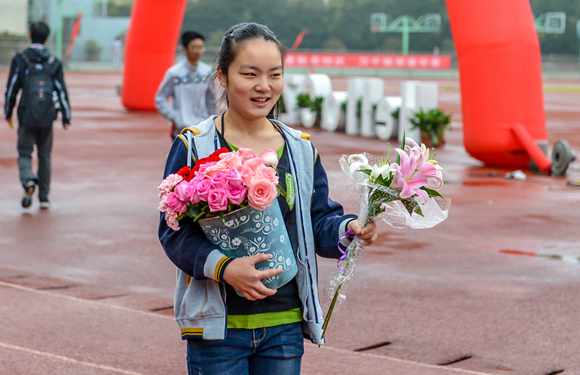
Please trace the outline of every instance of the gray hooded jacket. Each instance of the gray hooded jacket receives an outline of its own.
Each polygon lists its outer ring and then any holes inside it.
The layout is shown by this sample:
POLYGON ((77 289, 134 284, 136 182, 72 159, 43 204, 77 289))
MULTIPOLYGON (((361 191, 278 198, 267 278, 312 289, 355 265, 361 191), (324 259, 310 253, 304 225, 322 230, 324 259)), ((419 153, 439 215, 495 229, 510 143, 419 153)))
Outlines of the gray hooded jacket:
MULTIPOLYGON (((332 206, 326 206, 325 199, 313 199, 317 179, 326 178, 322 170, 315 173, 316 161, 318 156, 316 151, 309 141, 309 135, 288 127, 278 121, 273 121, 284 133, 289 151, 291 173, 294 177, 294 185, 296 193, 295 207, 297 228, 297 257, 298 271, 296 279, 303 310, 303 326, 305 336, 317 344, 323 344, 322 333, 323 316, 318 296, 317 269, 316 253, 328 257, 338 258, 340 254, 335 245, 340 237, 344 235, 347 223, 357 217, 353 215, 342 215, 342 208, 338 203, 330 201, 332 206), (317 223, 325 222, 324 228, 316 230, 315 237, 311 215, 316 215, 317 223)), ((221 269, 228 258, 216 248, 211 248, 200 266, 200 272, 191 270, 196 267, 188 260, 184 260, 184 248, 191 240, 176 243, 171 237, 185 235, 183 227, 178 233, 167 228, 162 215, 160 227, 160 239, 168 256, 177 264, 177 282, 175 294, 175 316, 184 339, 199 337, 208 340, 224 339, 227 331, 227 319, 225 286, 219 279, 221 269)), ((187 146, 193 144, 198 158, 207 157, 216 150, 216 131, 214 121, 215 115, 192 128, 186 129, 179 137, 176 148, 181 141, 187 146)), ((327 183, 320 180, 318 194, 325 196, 326 192, 320 191, 328 188, 327 183)))

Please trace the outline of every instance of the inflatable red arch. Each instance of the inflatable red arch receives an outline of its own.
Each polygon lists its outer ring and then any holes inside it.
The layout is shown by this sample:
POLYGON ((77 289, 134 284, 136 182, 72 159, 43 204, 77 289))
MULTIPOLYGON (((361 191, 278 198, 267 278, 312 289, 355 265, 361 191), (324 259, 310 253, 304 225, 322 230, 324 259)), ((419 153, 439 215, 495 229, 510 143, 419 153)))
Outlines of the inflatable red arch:
MULTIPOLYGON (((548 172, 551 164, 536 142, 547 142, 542 86, 541 57, 539 43, 529 0, 446 0, 455 45, 459 63, 463 119, 464 145, 470 155, 488 165, 521 168, 527 168, 531 157, 541 170, 548 172)), ((164 73, 173 63, 176 42, 180 31, 187 0, 135 0, 126 42, 126 54, 122 93, 123 106, 131 110, 155 110, 154 95, 164 73)))

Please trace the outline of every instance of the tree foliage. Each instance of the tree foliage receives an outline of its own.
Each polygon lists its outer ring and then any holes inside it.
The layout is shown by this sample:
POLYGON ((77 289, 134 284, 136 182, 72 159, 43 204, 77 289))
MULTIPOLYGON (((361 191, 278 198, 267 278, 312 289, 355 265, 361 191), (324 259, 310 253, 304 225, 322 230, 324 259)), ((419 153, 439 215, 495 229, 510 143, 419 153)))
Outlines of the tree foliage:
MULTIPOLYGON (((198 0, 189 1, 184 19, 183 29, 193 29, 203 33, 209 46, 217 47, 226 29, 240 22, 252 21, 268 25, 286 46, 291 46, 299 32, 306 29, 308 33, 300 46, 301 50, 309 49, 316 50, 330 49, 334 46, 351 51, 370 51, 398 53, 401 49, 401 33, 371 33, 370 28, 370 14, 374 12, 386 13, 393 18, 403 15, 409 15, 416 18, 427 13, 440 13, 442 18, 442 27, 439 33, 411 33, 410 38, 410 51, 415 52, 431 52, 436 46, 444 53, 453 53, 453 44, 449 21, 444 0, 328 0, 328 6, 321 0, 289 0, 285 1, 257 0, 198 0)), ((565 34, 559 35, 538 34, 543 53, 577 54, 579 42, 576 33, 576 22, 580 17, 580 0, 531 0, 532 9, 536 16, 549 11, 565 11, 567 16, 567 26, 565 34)))

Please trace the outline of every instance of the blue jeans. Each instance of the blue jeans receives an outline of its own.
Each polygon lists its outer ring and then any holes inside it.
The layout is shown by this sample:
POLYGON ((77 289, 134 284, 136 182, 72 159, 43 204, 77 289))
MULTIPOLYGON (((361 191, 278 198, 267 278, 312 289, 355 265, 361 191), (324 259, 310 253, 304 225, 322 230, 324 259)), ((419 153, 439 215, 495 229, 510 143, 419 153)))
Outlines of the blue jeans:
POLYGON ((246 330, 247 329, 228 329, 226 340, 212 340, 192 339, 188 340, 187 349, 188 375, 300 375, 301 361, 304 352, 302 322, 272 327, 246 330))

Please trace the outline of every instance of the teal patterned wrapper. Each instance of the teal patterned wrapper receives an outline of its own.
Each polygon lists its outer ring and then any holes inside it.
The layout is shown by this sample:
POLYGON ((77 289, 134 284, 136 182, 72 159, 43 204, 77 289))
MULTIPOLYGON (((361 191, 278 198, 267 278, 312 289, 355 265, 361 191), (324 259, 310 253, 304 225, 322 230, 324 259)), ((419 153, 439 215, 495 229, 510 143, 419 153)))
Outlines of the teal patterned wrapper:
MULTIPOLYGON (((263 253, 272 255, 271 259, 256 264, 256 270, 266 270, 280 268, 284 270, 281 274, 261 280, 263 284, 270 289, 278 289, 293 279, 297 273, 296 259, 277 199, 269 207, 262 211, 256 209, 249 206, 232 212, 220 217, 198 220, 201 228, 209 241, 225 255, 231 258, 237 258, 251 256, 263 253)), ((242 296, 241 292, 237 291, 238 295, 242 296)))

